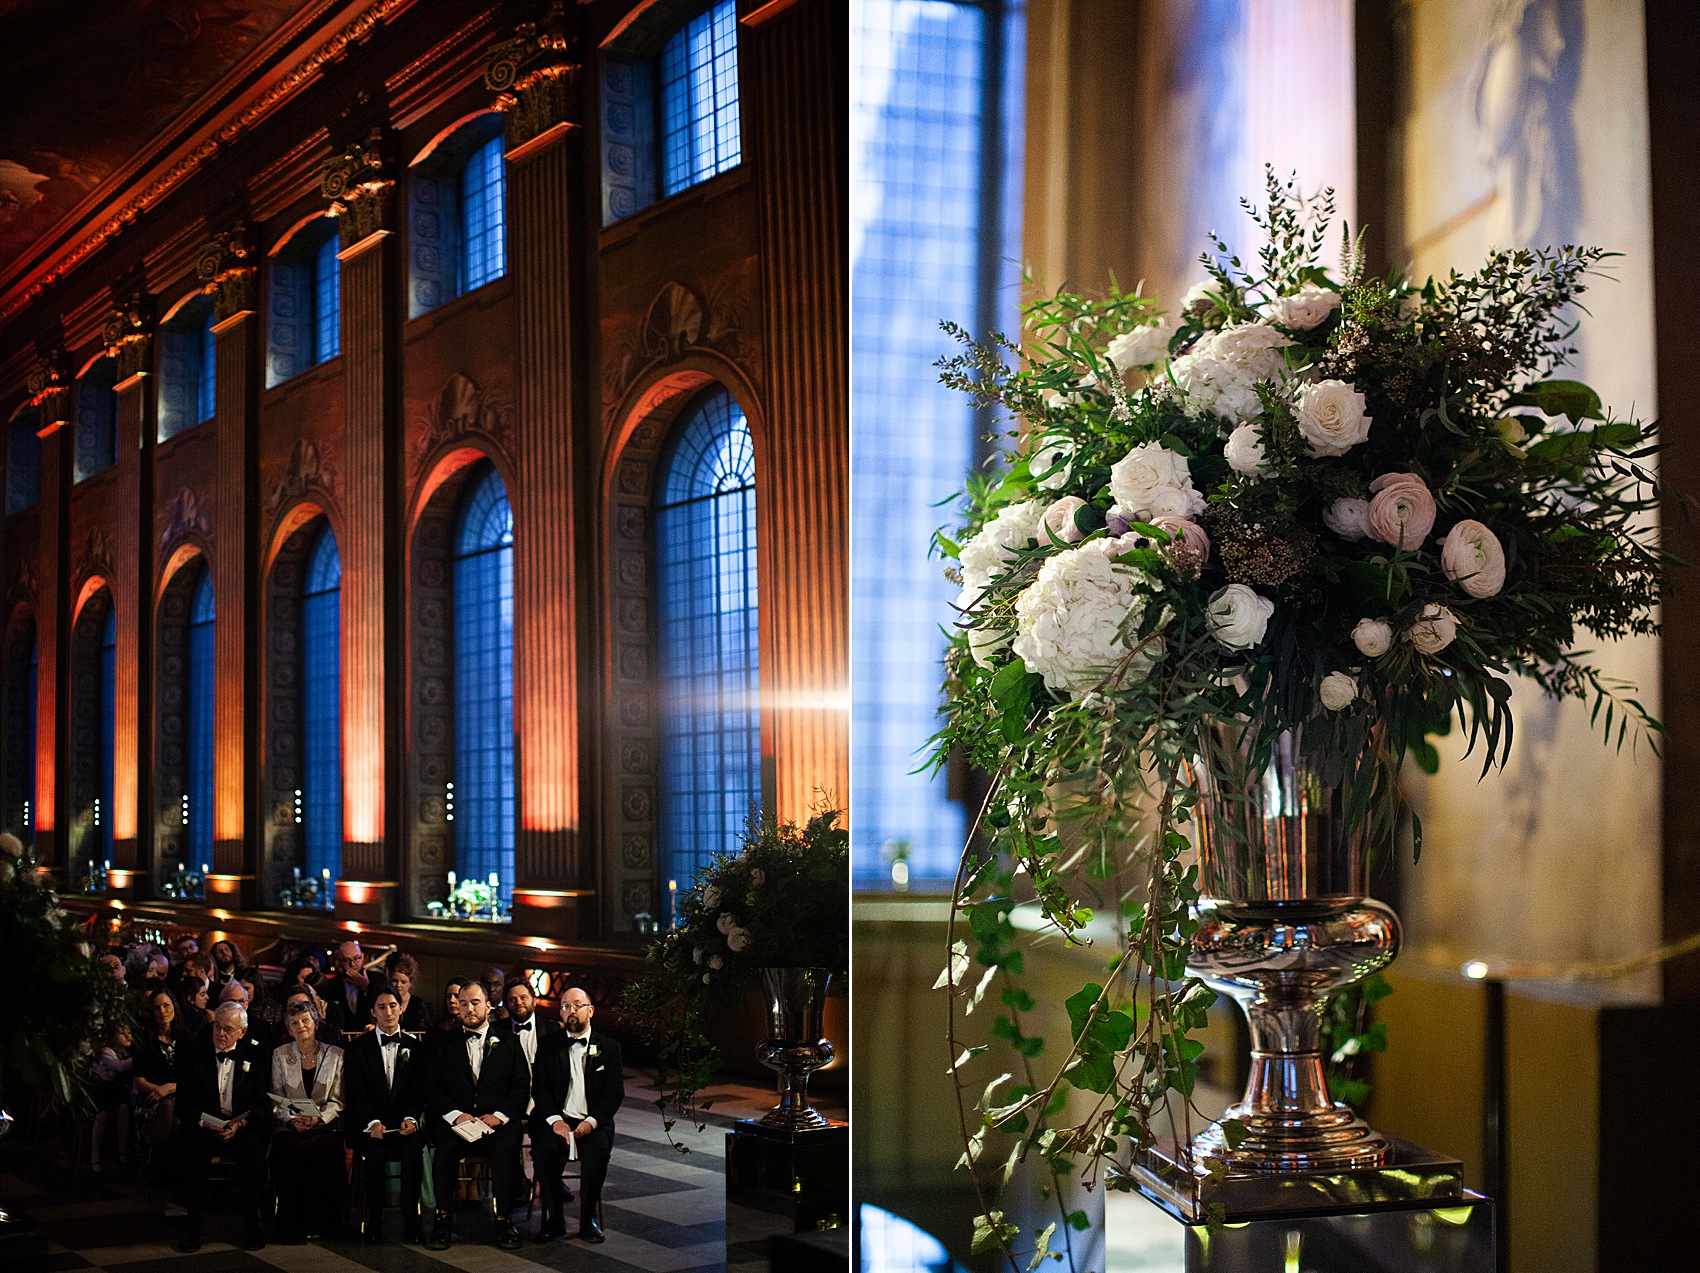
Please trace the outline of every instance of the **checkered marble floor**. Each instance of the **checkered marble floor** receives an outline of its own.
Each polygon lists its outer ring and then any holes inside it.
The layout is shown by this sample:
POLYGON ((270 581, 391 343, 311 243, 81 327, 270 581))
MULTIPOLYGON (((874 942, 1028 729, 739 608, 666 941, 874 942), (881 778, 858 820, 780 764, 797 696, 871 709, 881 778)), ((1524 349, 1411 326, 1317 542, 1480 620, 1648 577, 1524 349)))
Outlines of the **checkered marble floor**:
MULTIPOLYGON (((481 1239, 486 1224, 468 1203, 457 1213, 455 1245, 441 1253, 398 1242, 395 1212, 386 1217, 389 1242, 377 1247, 326 1239, 299 1246, 271 1244, 256 1253, 239 1249, 240 1224, 232 1209, 208 1211, 202 1250, 187 1256, 174 1249, 182 1223, 164 1185, 145 1190, 133 1169, 109 1161, 105 1173, 93 1175, 85 1162, 73 1164, 69 1142, 30 1144, 17 1139, 0 1146, 0 1208, 30 1213, 48 1244, 46 1256, 27 1271, 104 1270, 108 1273, 360 1273, 365 1269, 397 1273, 534 1273, 539 1268, 589 1273, 700 1273, 728 1268, 724 1177, 725 1131, 737 1119, 762 1113, 774 1100, 771 1090, 725 1082, 703 1093, 715 1101, 702 1133, 680 1121, 673 1131, 692 1151, 683 1155, 668 1143, 647 1074, 628 1073, 628 1097, 618 1119, 614 1154, 604 1195, 606 1242, 594 1248, 570 1238, 541 1247, 530 1243, 542 1215, 514 1217, 527 1244, 520 1252, 502 1252, 481 1239)), ((732 1267, 765 1266, 765 1260, 738 1244, 731 1254, 732 1267)), ((822 1113, 841 1120, 845 1111, 817 1099, 822 1113)), ((576 1209, 569 1203, 568 1230, 576 1226, 576 1209)))

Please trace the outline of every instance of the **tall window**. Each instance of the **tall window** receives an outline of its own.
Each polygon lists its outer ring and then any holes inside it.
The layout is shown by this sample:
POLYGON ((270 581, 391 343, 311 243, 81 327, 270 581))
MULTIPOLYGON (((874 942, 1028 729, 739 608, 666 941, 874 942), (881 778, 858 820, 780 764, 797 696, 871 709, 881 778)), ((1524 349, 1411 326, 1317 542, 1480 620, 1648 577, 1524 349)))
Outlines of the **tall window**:
POLYGON ((0 780, 4 787, 4 807, 0 811, 0 829, 16 834, 27 843, 31 841, 35 790, 37 674, 37 643, 34 619, 27 619, 12 631, 6 646, 4 676, 4 709, 0 714, 0 780))
POLYGON ((670 195, 737 165, 741 160, 737 51, 737 24, 735 0, 723 0, 689 22, 666 42, 659 60, 660 127, 663 193, 670 195))
POLYGON ((656 535, 661 716, 661 828, 667 875, 686 888, 715 853, 734 848, 760 799, 757 558, 754 448, 744 415, 730 394, 716 388, 695 402, 682 419, 662 466, 656 516, 656 535))
POLYGON ((113 465, 116 457, 115 439, 116 421, 115 367, 112 358, 100 358, 78 379, 76 389, 76 414, 74 438, 74 480, 78 482, 113 465))
POLYGON ((505 272, 505 181, 502 137, 490 138, 477 150, 462 170, 460 178, 461 240, 463 247, 460 257, 460 292, 465 293, 499 277, 505 272))
POLYGON ((186 751, 187 765, 187 865, 197 869, 211 861, 214 823, 214 715, 215 618, 213 590, 210 571, 203 567, 192 599, 188 631, 186 676, 188 701, 186 751))
POLYGON ((337 256, 339 242, 333 219, 326 217, 314 220, 292 237, 272 260, 268 307, 266 384, 275 386, 337 355, 340 351, 340 263, 337 256))
POLYGON ((340 878, 340 856, 343 836, 342 806, 340 662, 340 557, 334 534, 327 524, 320 532, 309 557, 303 589, 302 611, 303 728, 303 821, 305 862, 309 876, 316 879, 327 868, 333 878, 340 878))
POLYGON ((455 527, 451 566, 454 657, 455 755, 453 792, 455 863, 463 878, 497 879, 502 900, 511 903, 514 872, 515 784, 513 729, 513 518, 503 484, 493 466, 488 466, 466 494, 455 527))
POLYGON ((11 423, 7 433, 5 511, 8 515, 33 506, 39 501, 40 441, 37 435, 39 415, 33 408, 20 413, 11 423))
POLYGON ((113 849, 113 808, 115 761, 115 678, 116 608, 109 603, 101 637, 100 658, 100 728, 98 747, 96 801, 94 812, 95 843, 94 857, 102 861, 111 861, 113 849))
POLYGON ((340 353, 340 263, 338 257, 338 238, 332 233, 320 243, 314 255, 314 355, 316 363, 324 361, 340 353))
POLYGON ((216 342, 212 329, 214 314, 210 300, 198 298, 190 303, 160 330, 159 439, 165 440, 211 418, 215 411, 215 364, 216 342))
POLYGON ((931 532, 952 516, 946 502, 978 459, 978 439, 987 430, 963 397, 940 386, 932 363, 951 348, 938 323, 949 318, 976 332, 1012 327, 1020 253, 1016 156, 1020 147, 1022 28, 1020 7, 992 1, 860 0, 852 39, 851 184, 853 496, 858 513, 852 527, 852 780, 854 873, 864 883, 890 877, 889 858, 907 845, 909 869, 917 880, 950 878, 967 830, 965 803, 941 775, 916 774, 939 722, 941 660, 955 592, 928 551, 931 532))

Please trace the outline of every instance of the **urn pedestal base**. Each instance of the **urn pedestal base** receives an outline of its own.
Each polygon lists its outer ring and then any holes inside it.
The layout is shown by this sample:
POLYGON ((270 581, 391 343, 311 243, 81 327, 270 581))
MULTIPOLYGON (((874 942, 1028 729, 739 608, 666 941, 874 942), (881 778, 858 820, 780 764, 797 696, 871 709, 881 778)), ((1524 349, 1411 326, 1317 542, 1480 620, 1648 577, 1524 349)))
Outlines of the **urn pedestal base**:
POLYGON ((727 1245, 755 1255, 775 1236, 835 1228, 849 1223, 849 1125, 836 1122, 810 1130, 786 1131, 753 1119, 740 1121, 726 1136, 727 1245))

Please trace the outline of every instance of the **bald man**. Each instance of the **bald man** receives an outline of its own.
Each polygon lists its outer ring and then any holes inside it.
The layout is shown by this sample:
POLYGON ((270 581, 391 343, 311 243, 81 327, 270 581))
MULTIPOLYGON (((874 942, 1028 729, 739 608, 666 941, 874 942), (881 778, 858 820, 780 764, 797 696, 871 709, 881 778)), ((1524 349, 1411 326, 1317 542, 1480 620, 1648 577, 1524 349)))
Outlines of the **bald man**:
POLYGON ((365 953, 357 941, 342 942, 336 949, 333 960, 335 971, 325 979, 319 991, 326 1004, 330 1021, 339 1031, 352 1032, 368 1029, 372 1024, 370 1010, 373 997, 387 983, 381 972, 367 972, 365 953))

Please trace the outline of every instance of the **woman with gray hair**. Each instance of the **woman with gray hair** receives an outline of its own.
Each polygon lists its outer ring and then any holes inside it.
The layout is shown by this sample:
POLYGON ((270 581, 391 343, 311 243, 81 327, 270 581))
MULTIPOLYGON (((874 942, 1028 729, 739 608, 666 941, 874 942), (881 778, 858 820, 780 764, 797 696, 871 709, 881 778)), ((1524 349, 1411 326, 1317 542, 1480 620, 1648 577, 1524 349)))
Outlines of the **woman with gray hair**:
POLYGON ((281 1240, 295 1242, 332 1234, 341 1226, 346 1189, 344 1146, 339 1118, 343 1101, 343 1049, 319 1039, 320 1018, 311 1003, 295 999, 285 1009, 284 1023, 289 1040, 273 1052, 271 1064, 275 1130, 271 1153, 272 1180, 278 1203, 276 1221, 281 1240))

